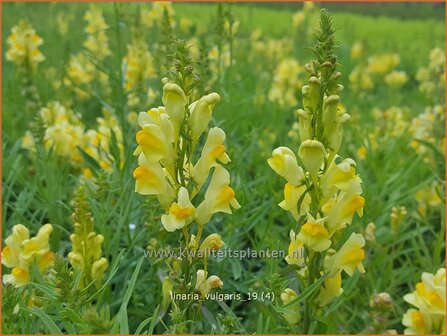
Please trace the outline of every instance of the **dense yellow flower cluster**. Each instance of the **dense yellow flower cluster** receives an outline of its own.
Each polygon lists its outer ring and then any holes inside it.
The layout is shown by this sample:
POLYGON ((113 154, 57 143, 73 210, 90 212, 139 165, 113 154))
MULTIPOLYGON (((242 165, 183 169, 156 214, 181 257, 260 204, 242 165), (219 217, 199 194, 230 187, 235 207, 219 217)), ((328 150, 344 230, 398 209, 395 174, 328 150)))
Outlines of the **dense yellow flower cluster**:
POLYGON ((410 127, 410 132, 414 141, 411 142, 411 147, 415 149, 420 155, 424 156, 424 161, 430 161, 430 155, 433 150, 424 143, 428 143, 439 149, 443 154, 445 151, 445 134, 444 130, 445 118, 445 111, 444 106, 436 105, 435 107, 427 106, 424 112, 412 119, 410 127))
POLYGON ((151 9, 143 9, 141 12, 142 25, 147 28, 150 28, 154 26, 159 25, 162 21, 165 12, 167 13, 171 27, 175 27, 176 24, 175 19, 175 11, 173 7, 171 2, 163 1, 154 1, 152 5, 151 9))
MULTIPOLYGON (((46 151, 52 149, 55 154, 68 158, 74 163, 78 164, 82 161, 82 157, 77 149, 77 145, 82 147, 84 138, 84 126, 80 116, 76 115, 72 110, 66 107, 59 102, 55 101, 49 103, 38 112, 45 127, 44 144, 46 151)), ((35 144, 33 134, 28 130, 22 140, 22 147, 35 152, 35 144)))
MULTIPOLYGON (((337 154, 342 141, 343 125, 351 117, 340 108, 340 94, 344 87, 337 82, 341 74, 337 70, 337 60, 335 55, 326 49, 333 45, 333 30, 323 28, 317 41, 329 41, 317 45, 316 55, 327 55, 307 63, 304 68, 308 74, 308 83, 302 87, 304 109, 297 110, 300 143, 298 154, 302 166, 298 162, 295 153, 287 147, 279 147, 274 150, 268 163, 272 169, 286 180, 284 188, 284 199, 278 206, 290 212, 295 221, 296 234, 294 228, 290 232, 290 245, 286 259, 287 263, 298 267, 298 274, 309 286, 324 273, 326 278, 315 299, 319 307, 325 306, 342 293, 341 284, 341 271, 345 271, 351 277, 355 270, 365 271, 362 263, 365 257, 364 246, 366 241, 361 234, 353 233, 336 252, 343 229, 352 223, 355 214, 362 215, 365 200, 362 196, 361 178, 356 174, 356 163, 350 158, 342 160, 337 154)), ((289 323, 296 323, 299 319, 299 314, 293 319, 289 317, 289 323)), ((283 297, 289 297, 293 290, 288 288, 283 297)), ((322 10, 322 24, 328 20, 322 10)))
POLYGON ((377 150, 380 146, 382 142, 387 140, 385 138, 391 137, 395 138, 401 135, 409 129, 410 125, 407 118, 409 111, 404 107, 392 106, 385 110, 382 110, 378 108, 374 108, 371 112, 375 120, 375 125, 374 129, 370 133, 370 137, 371 145, 373 150, 377 150))
POLYGON ((187 98, 183 90, 176 84, 166 83, 163 88, 163 100, 164 106, 140 113, 138 120, 141 130, 137 133, 136 138, 138 145, 134 154, 138 156, 139 167, 136 168, 133 174, 136 180, 136 192, 145 195, 156 195, 166 212, 162 217, 162 224, 167 231, 173 231, 184 228, 194 221, 200 226, 205 225, 211 218, 214 213, 221 212, 231 213, 231 207, 239 208, 233 189, 229 186, 230 176, 228 172, 218 161, 226 165, 230 160, 225 150, 224 141, 226 136, 223 130, 217 127, 209 129, 207 137, 199 159, 194 165, 192 161, 192 155, 200 137, 208 126, 214 106, 219 102, 220 98, 217 93, 212 93, 205 96, 187 106, 187 98), (203 201, 196 207, 191 203, 206 181, 212 168, 214 168, 210 182, 203 201), (186 127, 190 136, 190 139, 183 137, 186 127))
POLYGON ((86 99, 91 96, 91 92, 96 92, 93 88, 93 82, 97 80, 103 93, 109 93, 110 89, 108 83, 108 75, 104 72, 99 70, 91 60, 91 58, 101 61, 111 53, 108 44, 108 38, 105 30, 109 28, 106 23, 101 10, 95 6, 91 6, 89 10, 85 13, 84 18, 87 24, 85 30, 87 34, 87 38, 84 42, 84 46, 86 50, 70 56, 66 71, 66 75, 63 79, 64 85, 75 93, 78 98, 82 99, 86 99))
POLYGON ((267 64, 278 64, 281 59, 284 58, 290 54, 293 44, 291 39, 286 37, 279 39, 268 37, 264 37, 260 29, 255 29, 252 33, 250 37, 250 51, 249 58, 252 60, 268 60, 267 64))
POLYGON ((398 71, 394 70, 386 75, 384 78, 385 83, 390 87, 393 88, 399 88, 405 84, 408 80, 408 78, 407 74, 403 71, 398 71))
POLYGON ((87 286, 91 281, 95 281, 96 285, 98 286, 108 266, 107 258, 101 257, 102 249, 102 245, 104 238, 101 234, 97 234, 94 230, 94 220, 92 216, 90 207, 85 196, 83 186, 78 188, 74 201, 74 212, 72 216, 74 224, 75 232, 69 236, 72 244, 72 251, 67 255, 71 265, 82 270, 83 281, 83 285, 87 286))
POLYGON ((311 1, 303 2, 303 9, 294 13, 292 17, 292 26, 300 33, 304 33, 305 37, 310 36, 315 27, 314 26, 313 22, 318 14, 318 12, 315 7, 315 3, 311 1))
POLYGON ((11 29, 11 33, 7 40, 9 47, 6 53, 6 60, 14 62, 19 67, 35 69, 39 63, 46 59, 39 49, 39 46, 43 43, 42 39, 28 22, 23 20, 11 29))
POLYGON ((399 88, 405 84, 408 80, 407 74, 403 71, 399 71, 395 70, 400 63, 400 57, 396 54, 381 54, 372 56, 364 60, 363 57, 363 47, 359 42, 353 45, 351 52, 351 57, 354 59, 359 59, 360 63, 350 72, 349 79, 350 83, 353 89, 357 91, 366 91, 371 90, 379 83, 383 82, 392 88, 399 88))
POLYGON ((287 58, 282 60, 281 60, 274 71, 273 80, 268 96, 269 100, 277 103, 283 106, 297 105, 298 103, 297 96, 303 84, 303 80, 299 77, 305 73, 303 68, 294 58, 287 58))
POLYGON ((403 315, 402 324, 406 327, 405 334, 445 334, 446 330, 445 321, 446 309, 446 272, 445 268, 441 268, 434 274, 423 272, 421 282, 417 283, 413 292, 404 296, 404 300, 415 307, 410 309, 403 315))
POLYGON ((418 212, 424 217, 426 216, 429 209, 438 207, 441 204, 442 200, 440 196, 441 191, 443 187, 441 183, 434 182, 434 183, 417 191, 415 197, 418 204, 418 212))
MULTIPOLYGON (((77 147, 79 147, 96 160, 103 169, 109 171, 112 166, 113 160, 110 154, 110 144, 113 131, 117 140, 118 146, 122 153, 124 149, 122 143, 122 132, 117 120, 110 112, 104 111, 104 118, 97 118, 97 129, 89 129, 85 130, 85 126, 79 115, 75 114, 72 110, 66 107, 59 102, 55 101, 49 102, 47 106, 42 108, 39 113, 45 127, 44 142, 45 149, 49 152, 50 148, 56 154, 68 158, 75 167, 80 167, 83 163, 83 159, 77 147)), ((27 131, 22 139, 22 147, 31 151, 35 151, 35 141, 30 131, 27 131)), ((91 176, 90 170, 86 167, 83 173, 87 176, 91 176)))
POLYGON ((103 60, 106 57, 111 54, 109 47, 108 36, 107 38, 106 30, 109 28, 104 19, 102 11, 96 6, 92 5, 89 10, 85 13, 84 18, 87 24, 85 30, 87 34, 87 39, 84 43, 85 48, 90 52, 93 57, 99 60, 103 60))
MULTIPOLYGON (((151 78, 155 75, 155 71, 153 62, 153 58, 145 41, 140 39, 135 39, 132 44, 129 44, 127 48, 127 54, 123 60, 124 78, 125 83, 124 84, 125 89, 128 93, 128 103, 130 107, 135 107, 140 103, 140 99, 138 92, 143 90, 147 85, 147 80, 151 78)), ((148 92, 146 92, 147 96, 148 92)))
POLYGON ((439 48, 434 48, 436 49, 431 50, 429 57, 429 65, 418 70, 416 77, 420 84, 420 90, 430 97, 436 102, 442 103, 436 99, 444 96, 445 84, 445 51, 439 48))
POLYGON ((30 271, 31 265, 35 262, 38 268, 41 272, 45 271, 53 262, 54 254, 50 249, 49 242, 49 238, 53 228, 51 224, 47 224, 41 227, 35 237, 30 238, 30 234, 28 228, 21 224, 17 224, 12 229, 12 233, 5 240, 6 245, 2 251, 2 264, 12 269, 10 274, 3 274, 3 282, 6 284, 10 283, 18 287, 25 285, 30 281, 30 271))

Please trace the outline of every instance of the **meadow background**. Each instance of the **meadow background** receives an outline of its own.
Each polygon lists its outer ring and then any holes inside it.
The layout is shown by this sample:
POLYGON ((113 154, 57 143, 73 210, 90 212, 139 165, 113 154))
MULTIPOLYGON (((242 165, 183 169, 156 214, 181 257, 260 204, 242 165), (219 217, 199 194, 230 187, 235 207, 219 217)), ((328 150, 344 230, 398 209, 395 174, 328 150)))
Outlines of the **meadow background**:
MULTIPOLYGON (((122 170, 115 165, 105 173, 92 162, 84 163, 92 170, 98 170, 94 177, 101 187, 88 192, 97 231, 104 235, 103 253, 110 265, 106 273, 107 285, 97 301, 98 314, 86 320, 86 332, 93 332, 109 320, 119 319, 121 332, 151 331, 161 333, 171 330, 162 322, 157 324, 147 323, 137 330, 141 323, 152 316, 161 298, 161 282, 157 271, 159 265, 148 260, 139 261, 148 245, 156 241, 163 246, 176 242, 160 225, 160 210, 154 200, 135 193, 132 171, 138 163, 134 155, 136 125, 128 121, 128 114, 133 112, 123 97, 119 78, 123 58, 135 29, 145 30, 148 47, 154 58, 154 74, 147 82, 155 93, 149 106, 138 106, 136 113, 161 104, 161 65, 164 61, 158 47, 164 43, 162 29, 146 28, 139 18, 142 10, 152 8, 150 3, 95 4, 104 12, 111 53, 101 65, 110 76, 110 94, 102 97, 100 88, 87 100, 76 99, 63 85, 54 86, 54 82, 61 81, 71 55, 81 50, 86 35, 83 15, 90 8, 88 3, 4 3, 2 23, 2 238, 6 237, 14 224, 22 223, 34 233, 45 223, 50 222, 55 228, 51 238, 52 250, 66 256, 70 248, 72 198, 82 169, 74 168, 70 160, 52 153, 37 158, 22 146, 22 139, 41 107, 52 101, 68 102, 88 127, 94 124, 104 106, 113 105, 123 134, 124 153, 122 170), (46 58, 33 74, 33 82, 40 96, 40 105, 33 109, 27 108, 20 74, 15 66, 4 58, 10 29, 21 19, 28 19, 44 42, 40 49, 46 58), (64 23, 69 27, 64 33, 59 26, 64 23)), ((344 280, 344 294, 330 306, 325 315, 328 333, 352 333, 369 332, 376 313, 369 304, 374 293, 387 292, 394 301, 383 328, 403 332, 402 315, 410 307, 401 297, 413 289, 423 272, 434 272, 444 264, 445 238, 444 186, 445 166, 444 149, 430 143, 421 144, 428 149, 422 152, 410 146, 415 137, 410 124, 429 106, 442 105, 441 119, 430 120, 435 144, 445 138, 444 90, 428 95, 420 90, 416 74, 420 68, 429 66, 430 50, 445 47, 444 5, 428 4, 381 4, 370 9, 363 4, 329 4, 335 25, 342 84, 346 87, 340 98, 352 120, 346 125, 341 154, 356 159, 358 172, 362 178, 366 202, 363 217, 354 221, 350 231, 364 232, 371 221, 375 224, 375 238, 367 242, 366 272, 344 280), (408 82, 394 90, 381 79, 374 79, 374 87, 365 91, 349 81, 349 74, 369 57, 381 54, 398 54, 401 60, 395 68, 408 74, 408 82), (391 225, 392 207, 405 206, 407 214, 394 230, 391 225), (356 43, 362 43, 363 55, 354 60, 350 51, 356 43), (400 112, 380 113, 395 105, 400 112), (427 190, 429 196, 417 198, 417 192, 427 190)), ((222 4, 240 24, 232 40, 233 64, 225 65, 219 75, 211 66, 203 77, 212 92, 219 92, 221 99, 213 114, 212 125, 222 127, 227 133, 226 146, 232 161, 228 166, 239 203, 243 206, 231 216, 219 216, 205 228, 209 232, 219 232, 229 248, 276 249, 287 250, 291 216, 277 206, 283 197, 282 183, 266 164, 272 150, 281 144, 297 149, 297 141, 288 133, 295 120, 294 112, 301 104, 300 84, 305 76, 299 70, 293 79, 278 88, 282 93, 291 90, 296 102, 268 99, 278 71, 277 67, 283 59, 294 59, 303 66, 311 57, 313 14, 299 27, 293 27, 293 14, 302 10, 303 4, 251 4, 222 4), (254 50, 253 43, 255 30, 266 45, 262 52, 254 50), (268 45, 267 40, 282 40, 286 42, 268 45)), ((212 333, 288 333, 287 326, 273 307, 276 303, 259 301, 207 302, 202 311, 203 317, 191 331, 212 333)), ((278 259, 220 259, 209 266, 225 283, 224 291, 245 293, 275 290, 279 275, 287 264, 278 259)), ((194 4, 173 4, 176 25, 172 34, 188 41, 193 35, 206 42, 205 56, 220 39, 215 29, 218 19, 218 3, 194 4)), ((40 319, 14 314, 14 295, 4 288, 3 311, 7 332, 49 332, 48 319, 60 323, 62 315, 51 305, 40 319), (18 327, 14 322, 27 320, 18 327)))

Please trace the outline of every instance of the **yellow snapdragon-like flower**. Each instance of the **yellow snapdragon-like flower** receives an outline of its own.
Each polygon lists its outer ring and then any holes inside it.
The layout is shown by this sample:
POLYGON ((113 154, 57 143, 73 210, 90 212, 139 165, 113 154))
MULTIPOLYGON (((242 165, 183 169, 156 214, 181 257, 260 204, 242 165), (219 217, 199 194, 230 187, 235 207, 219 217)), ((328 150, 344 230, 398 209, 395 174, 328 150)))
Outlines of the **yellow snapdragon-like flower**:
MULTIPOLYGON (((300 320, 300 313, 299 306, 297 305, 293 305, 286 308, 284 308, 283 316, 289 324, 297 324, 300 320)), ((290 288, 286 288, 281 294, 281 300, 284 305, 288 304, 294 300, 298 297, 297 293, 294 290, 290 288)))
POLYGON ((327 223, 331 234, 336 231, 342 229, 347 225, 350 225, 352 222, 354 214, 357 213, 361 217, 363 214, 363 207, 365 203, 365 199, 358 194, 352 193, 339 193, 336 197, 329 200, 324 206, 323 210, 327 215, 328 219, 327 223))
POLYGON ((335 276, 327 278, 324 282, 324 284, 321 289, 317 299, 319 306, 323 307, 327 305, 337 297, 343 293, 343 289, 341 287, 341 272, 338 272, 335 276))
POLYGON ((168 214, 162 215, 161 220, 164 227, 168 232, 171 232, 182 228, 186 225, 190 224, 194 218, 195 214, 195 208, 190 201, 188 192, 186 188, 181 187, 178 193, 178 201, 171 204, 168 214))
POLYGON ((267 161, 270 167, 278 174, 286 179, 290 184, 294 186, 298 186, 302 185, 302 181, 304 177, 304 173, 302 168, 298 166, 296 157, 292 150, 287 147, 279 147, 272 151, 272 158, 268 159, 267 161))
POLYGON ((200 246, 199 250, 202 251, 207 251, 218 250, 225 245, 219 234, 215 233, 209 235, 205 238, 200 246))
POLYGON ((11 29, 11 33, 7 40, 9 47, 6 53, 6 59, 13 62, 17 65, 23 67, 29 66, 33 69, 35 69, 39 63, 46 59, 39 49, 43 42, 42 38, 38 35, 31 25, 26 21, 22 20, 15 26, 11 29))
POLYGON ((303 242, 310 249, 315 251, 320 252, 327 250, 331 244, 330 235, 324 224, 326 219, 327 218, 321 218, 317 219, 313 218, 311 214, 307 212, 307 222, 302 225, 299 233, 297 239, 303 242))
POLYGON ((290 183, 286 183, 284 187, 284 200, 278 205, 283 209, 290 212, 295 220, 299 220, 300 214, 305 214, 309 209, 311 201, 309 194, 305 194, 306 188, 304 185, 297 187, 290 183), (302 198, 301 206, 298 209, 298 201, 302 198), (303 193, 304 197, 302 199, 303 193))
POLYGON ((418 309, 411 308, 403 315, 402 324, 406 327, 405 334, 445 334, 445 312, 446 302, 445 298, 446 272, 445 268, 441 268, 434 274, 423 272, 421 282, 416 284, 414 292, 404 295, 404 300, 418 309))
POLYGON ((362 181, 360 177, 356 173, 355 167, 356 165, 354 160, 348 158, 337 164, 334 162, 332 162, 322 180, 322 189, 324 197, 330 197, 338 190, 351 194, 356 194, 360 195, 362 191, 361 185, 362 181))
POLYGON ((195 288, 201 295, 201 299, 205 298, 207 294, 211 291, 211 289, 221 288, 223 287, 223 283, 221 279, 217 276, 213 275, 207 278, 207 274, 208 273, 203 270, 198 270, 197 272, 197 276, 195 288))
POLYGON ((330 272, 331 274, 335 274, 341 270, 344 270, 350 277, 354 272, 357 268, 361 274, 365 272, 362 262, 365 258, 365 253, 363 249, 365 242, 364 237, 360 234, 352 233, 348 239, 343 245, 338 252, 331 256, 325 260, 325 270, 330 272))
POLYGON ((139 155, 138 160, 139 166, 134 170, 133 175, 136 181, 135 191, 143 195, 157 195, 165 193, 169 190, 170 186, 165 178, 165 174, 161 166, 158 162, 153 163, 149 162, 143 153, 139 155))
POLYGON ((214 171, 208 188, 205 194, 204 200, 197 209, 197 217, 196 221, 201 224, 207 223, 211 218, 213 214, 217 212, 232 213, 231 208, 238 209, 241 207, 235 197, 235 191, 229 186, 230 180, 230 175, 228 171, 221 166, 217 166, 214 171))
POLYGON ((51 224, 46 224, 40 228, 35 237, 30 238, 28 229, 20 223, 13 227, 11 235, 7 237, 5 241, 6 245, 2 251, 2 263, 6 266, 12 269, 10 274, 3 275, 3 281, 5 284, 10 283, 18 287, 25 285, 30 281, 30 266, 35 262, 39 270, 43 272, 50 267, 54 259, 54 254, 50 249, 49 242, 49 238, 53 228, 51 224))
POLYGON ((290 243, 288 249, 288 254, 285 259, 288 264, 292 264, 300 266, 300 267, 304 265, 305 261, 304 252, 304 246, 303 242, 298 239, 298 236, 292 229, 289 234, 290 238, 290 243))
POLYGON ((217 159, 221 164, 226 164, 231 161, 226 151, 224 143, 226 137, 225 133, 221 128, 216 127, 210 129, 200 157, 196 164, 194 166, 192 170, 192 177, 197 184, 197 189, 201 189, 200 188, 206 180, 209 174, 210 168, 217 166, 217 159))

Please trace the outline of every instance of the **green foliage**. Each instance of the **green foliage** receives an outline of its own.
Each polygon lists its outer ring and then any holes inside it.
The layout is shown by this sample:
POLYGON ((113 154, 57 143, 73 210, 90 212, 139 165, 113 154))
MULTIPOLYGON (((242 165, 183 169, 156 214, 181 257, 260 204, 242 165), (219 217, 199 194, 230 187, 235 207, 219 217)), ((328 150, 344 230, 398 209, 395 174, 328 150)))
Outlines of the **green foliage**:
MULTIPOLYGON (((6 237, 14 224, 22 223, 35 233, 43 223, 52 222, 51 250, 59 253, 50 272, 42 278, 35 274, 29 286, 18 288, 2 285, 2 333, 23 334, 59 332, 96 334, 121 333, 153 334, 172 333, 251 333, 269 334, 297 332, 282 317, 280 294, 286 286, 295 286, 285 277, 290 270, 282 259, 217 259, 210 263, 209 274, 217 274, 224 282, 223 293, 273 292, 276 300, 206 302, 196 314, 195 306, 180 309, 176 305, 168 314, 161 309, 164 260, 141 258, 150 241, 159 249, 176 246, 177 241, 162 228, 156 201, 135 194, 132 172, 136 162, 133 156, 135 127, 126 120, 129 112, 123 87, 122 59, 125 47, 131 40, 131 29, 137 12, 151 8, 151 3, 97 4, 105 13, 112 54, 104 63, 97 65, 98 73, 110 76, 111 95, 104 94, 97 85, 87 100, 74 99, 63 88, 56 94, 46 71, 52 66, 58 75, 54 80, 62 80, 69 56, 81 50, 85 37, 83 20, 70 20, 68 35, 62 36, 58 31, 56 16, 62 12, 81 19, 89 5, 83 3, 4 3, 3 8, 3 50, 7 49, 7 35, 20 18, 28 18, 44 41, 41 50, 47 59, 31 77, 38 95, 31 109, 21 91, 31 87, 13 65, 3 57, 2 86, 2 172, 2 237, 6 237), (86 152, 80 154, 94 175, 84 186, 83 202, 88 203, 95 230, 104 236, 102 252, 110 264, 99 287, 81 284, 82 272, 71 267, 66 257, 71 249, 69 237, 73 230, 71 201, 81 173, 66 159, 55 154, 54 149, 44 150, 44 125, 37 111, 50 100, 72 100, 72 107, 90 127, 101 114, 101 107, 111 107, 123 129, 124 153, 121 157, 115 134, 109 151, 115 162, 109 173, 102 170, 98 162, 86 152), (30 129, 37 144, 36 153, 22 149, 22 136, 30 129), (32 298, 36 305, 28 306, 32 298)), ((329 60, 344 73, 337 81, 345 86, 342 102, 353 119, 345 128, 342 156, 355 158, 363 182, 366 201, 364 217, 352 223, 355 230, 364 232, 368 223, 375 222, 375 241, 367 244, 366 274, 355 275, 342 283, 345 294, 329 306, 317 325, 309 326, 314 333, 360 333, 372 325, 369 299, 374 293, 387 291, 395 302, 389 314, 386 328, 403 332, 401 317, 409 307, 402 297, 413 289, 423 271, 434 272, 444 263, 445 199, 443 187, 438 190, 442 203, 428 210, 425 217, 419 213, 415 193, 435 181, 444 185, 445 155, 437 148, 425 145, 435 158, 432 165, 410 147, 409 132, 385 137, 378 151, 369 150, 365 159, 360 159, 356 149, 362 146, 371 147, 373 130, 377 127, 372 112, 373 107, 385 109, 393 105, 408 106, 407 121, 411 122, 432 100, 419 92, 415 77, 418 69, 426 65, 430 48, 444 46, 444 22, 426 15, 410 20, 354 14, 338 10, 333 13, 334 27, 323 10, 322 29, 316 36, 318 43, 313 53, 320 63, 329 60), (392 92, 383 84, 364 96, 351 91, 348 75, 357 63, 349 57, 350 48, 355 41, 363 41, 368 54, 396 52, 401 56, 401 67, 411 79, 399 92, 392 92), (409 213, 396 234, 391 231, 389 218, 392 206, 404 205, 409 213), (338 59, 333 53, 337 46, 338 59)), ((149 88, 156 89, 175 58, 176 72, 170 74, 179 84, 187 74, 194 80, 189 89, 201 94, 216 91, 222 96, 213 116, 227 132, 232 182, 242 209, 229 217, 218 216, 204 228, 203 236, 217 231, 231 249, 287 250, 291 217, 276 205, 283 197, 282 187, 266 163, 272 149, 291 140, 286 136, 295 120, 293 112, 299 106, 282 106, 267 99, 275 65, 268 58, 257 64, 249 59, 251 33, 257 28, 262 29, 262 38, 295 37, 291 22, 293 10, 301 9, 301 4, 290 4, 291 10, 284 10, 281 4, 273 4, 268 8, 251 4, 178 4, 174 5, 178 24, 173 27, 166 9, 160 26, 140 27, 153 55, 157 77, 149 80, 149 88), (216 44, 221 55, 224 44, 232 42, 230 67, 219 66, 218 80, 211 82, 214 71, 209 53, 216 44), (197 37, 201 42, 198 61, 191 56, 190 37, 197 37), (180 31, 178 18, 189 18, 194 26, 188 34, 180 31), (257 89, 266 100, 260 106, 254 104, 257 89), (235 33, 233 23, 240 20, 239 32, 235 33), (231 29, 226 31, 225 20, 229 20, 231 29), (172 43, 178 37, 185 41, 172 43)), ((313 55, 307 48, 310 44, 296 36, 290 56, 302 64, 313 55)), ((153 102, 140 110, 161 106, 161 93, 157 91, 153 102)), ((393 11, 398 4, 385 4, 382 11, 393 11)), ((298 300, 311 296, 313 288, 309 288, 298 300)), ((3 275, 11 272, 3 265, 3 275)))

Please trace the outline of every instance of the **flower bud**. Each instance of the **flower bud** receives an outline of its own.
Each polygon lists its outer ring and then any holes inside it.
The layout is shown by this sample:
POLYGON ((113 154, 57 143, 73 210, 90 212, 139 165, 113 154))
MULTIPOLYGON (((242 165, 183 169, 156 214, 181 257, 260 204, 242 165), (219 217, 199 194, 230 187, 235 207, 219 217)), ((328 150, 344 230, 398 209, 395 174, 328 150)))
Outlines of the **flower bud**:
POLYGON ((306 140, 311 139, 313 131, 312 126, 312 115, 301 109, 300 108, 297 112, 297 113, 299 120, 298 126, 298 130, 301 142, 305 141, 306 140))
POLYGON ((310 103, 312 104, 312 111, 314 114, 318 105, 318 102, 320 98, 321 82, 318 78, 313 76, 309 78, 309 90, 308 94, 310 99, 310 103))
POLYGON ((287 147, 279 147, 272 151, 272 158, 268 159, 268 163, 271 168, 278 174, 286 179, 290 183, 295 186, 298 186, 302 184, 301 180, 304 178, 304 174, 302 168, 298 166, 295 154, 287 147))
POLYGON ((340 100, 338 95, 332 95, 330 96, 325 98, 323 104, 323 121, 325 125, 332 126, 332 125, 335 120, 337 116, 337 108, 340 100))
POLYGON ((194 142, 199 138, 206 128, 210 121, 214 107, 220 100, 220 96, 216 93, 211 93, 201 98, 197 101, 190 105, 191 115, 188 121, 190 127, 192 131, 192 138, 194 142))
POLYGON ((375 310, 384 311, 391 310, 393 306, 393 301, 391 297, 388 293, 384 292, 380 293, 375 293, 371 298, 370 303, 370 307, 375 310))
POLYGON ((186 97, 184 91, 176 84, 166 83, 163 88, 163 95, 162 100, 168 114, 174 124, 174 128, 176 129, 176 134, 177 134, 184 117, 186 103, 187 103, 186 97))
POLYGON ((324 162, 324 160, 327 154, 325 149, 322 143, 316 140, 307 140, 301 143, 298 153, 304 165, 309 172, 315 179, 319 171, 324 162))
POLYGON ((93 262, 92 267, 92 278, 97 280, 101 280, 108 266, 108 262, 106 258, 103 257, 93 262))

